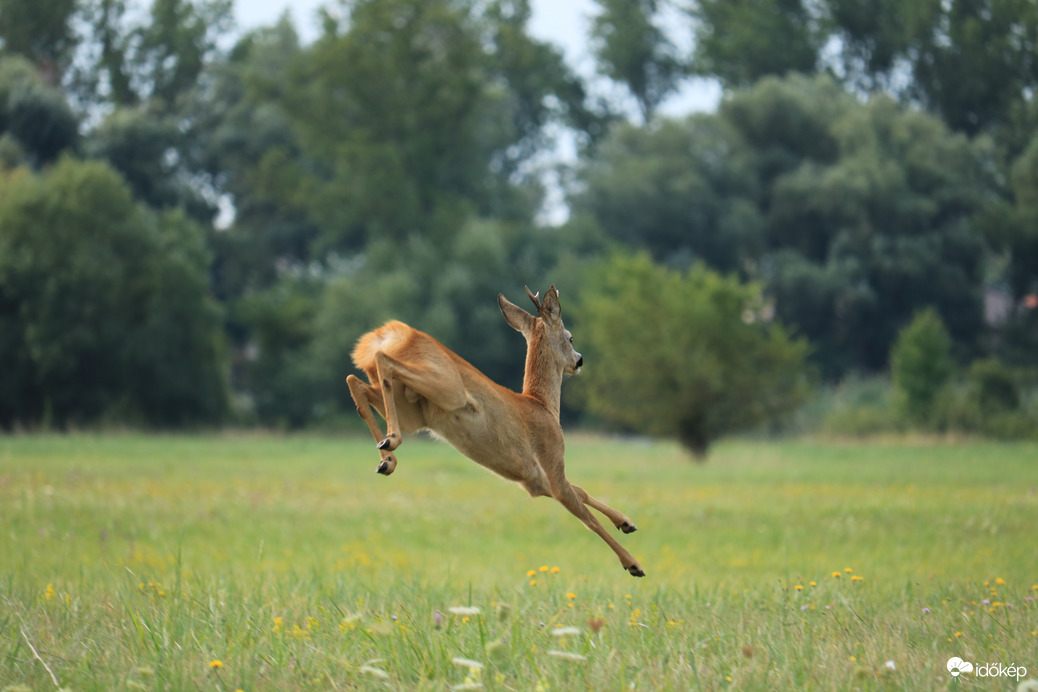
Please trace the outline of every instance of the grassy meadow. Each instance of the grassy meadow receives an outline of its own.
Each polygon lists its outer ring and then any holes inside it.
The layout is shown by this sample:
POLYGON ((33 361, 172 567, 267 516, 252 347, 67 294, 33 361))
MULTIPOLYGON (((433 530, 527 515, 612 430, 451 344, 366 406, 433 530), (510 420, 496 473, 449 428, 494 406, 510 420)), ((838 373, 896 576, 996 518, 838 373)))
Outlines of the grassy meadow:
POLYGON ((1026 668, 1038 676, 1038 445, 902 439, 861 443, 816 441, 724 443, 704 466, 690 463, 673 444, 574 436, 567 441, 568 477, 633 518, 640 531, 617 538, 637 556, 649 576, 630 578, 608 547, 551 499, 533 499, 437 442, 409 438, 398 452, 400 467, 389 479, 375 474, 378 457, 371 440, 262 435, 145 436, 145 434, 0 436, 0 692, 34 690, 658 690, 904 690, 1017 689, 1016 677, 950 676, 948 658, 1026 668))

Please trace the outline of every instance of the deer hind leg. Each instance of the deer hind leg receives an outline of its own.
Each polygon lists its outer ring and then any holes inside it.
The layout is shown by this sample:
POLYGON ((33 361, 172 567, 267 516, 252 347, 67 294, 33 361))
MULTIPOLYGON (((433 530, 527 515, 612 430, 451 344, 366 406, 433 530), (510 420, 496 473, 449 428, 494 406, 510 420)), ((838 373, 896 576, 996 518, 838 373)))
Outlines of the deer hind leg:
POLYGON ((371 409, 375 408, 384 413, 384 404, 381 392, 375 387, 365 383, 353 374, 347 376, 346 382, 357 409, 357 413, 368 426, 375 440, 379 441, 384 437, 377 422, 372 414, 371 409))
MULTIPOLYGON (((356 406, 358 414, 368 426, 376 442, 381 441, 384 437, 378 424, 372 413, 372 408, 385 415, 385 402, 381 391, 376 387, 365 383, 352 374, 347 377, 346 382, 356 406)), ((385 475, 390 475, 395 470, 397 463, 395 456, 388 450, 380 449, 380 462, 376 472, 385 475)))
POLYGON ((406 364, 382 352, 378 352, 375 357, 380 389, 384 400, 387 425, 386 435, 377 445, 381 451, 394 451, 402 441, 402 432, 400 423, 398 395, 407 389, 412 390, 405 396, 412 407, 419 398, 424 398, 434 405, 446 411, 455 410, 466 406, 467 396, 461 376, 453 362, 446 356, 436 352, 424 354, 422 364, 406 364))
POLYGON ((618 529, 627 534, 637 531, 637 526, 625 515, 621 512, 612 508, 596 498, 587 493, 584 489, 576 485, 571 485, 583 503, 597 510, 607 517, 613 524, 618 529))
POLYGON ((612 537, 585 505, 580 494, 567 480, 563 479, 552 484, 552 496, 584 523, 586 527, 598 535, 613 549, 623 566, 632 576, 641 577, 645 576, 645 572, 635 558, 612 537))

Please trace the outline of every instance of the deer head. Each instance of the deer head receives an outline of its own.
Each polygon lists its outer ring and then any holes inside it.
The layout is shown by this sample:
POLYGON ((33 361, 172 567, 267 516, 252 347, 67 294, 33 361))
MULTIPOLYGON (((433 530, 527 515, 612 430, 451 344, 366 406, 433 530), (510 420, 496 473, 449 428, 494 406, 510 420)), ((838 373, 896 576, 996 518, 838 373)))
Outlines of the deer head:
POLYGON ((501 293, 498 297, 498 302, 508 324, 525 336, 531 356, 536 353, 538 359, 538 367, 542 368, 554 365, 563 372, 570 374, 578 374, 583 364, 582 355, 574 349, 572 335, 563 325, 558 290, 552 285, 546 293, 543 301, 539 299, 539 293, 533 293, 526 286, 526 292, 537 310, 539 317, 535 317, 506 299, 501 293))

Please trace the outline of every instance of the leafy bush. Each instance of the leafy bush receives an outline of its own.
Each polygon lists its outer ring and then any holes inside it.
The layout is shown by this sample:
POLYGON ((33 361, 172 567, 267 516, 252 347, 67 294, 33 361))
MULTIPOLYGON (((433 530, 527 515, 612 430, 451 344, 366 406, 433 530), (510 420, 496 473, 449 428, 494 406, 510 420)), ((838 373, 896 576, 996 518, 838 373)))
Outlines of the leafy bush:
POLYGON ((895 398, 889 378, 882 376, 864 377, 852 375, 844 379, 841 383, 824 391, 819 400, 810 404, 811 408, 820 408, 821 412, 816 414, 820 419, 816 427, 822 433, 839 437, 863 437, 904 432, 906 428, 904 418, 896 409, 894 402, 895 398))
POLYGON ((1018 385, 1019 373, 994 357, 974 361, 970 368, 968 376, 971 397, 984 411, 1014 411, 1020 409, 1021 397, 1018 385))
POLYGON ((856 437, 904 433, 911 429, 927 432, 974 435, 998 439, 1024 439, 1038 437, 1038 401, 1027 387, 1034 377, 1024 369, 1009 367, 994 357, 975 361, 963 377, 951 379, 942 386, 939 396, 933 400, 925 420, 914 420, 904 415, 904 401, 886 377, 850 377, 832 389, 824 390, 803 409, 818 422, 813 427, 803 426, 808 432, 816 430, 828 435, 856 437))
POLYGON ((951 339, 941 317, 930 307, 917 313, 910 324, 901 330, 891 351, 890 362, 892 380, 899 397, 899 404, 903 412, 915 423, 925 423, 930 419, 935 401, 952 376, 955 367, 951 355, 951 339))
POLYGON ((973 362, 963 382, 949 390, 934 407, 932 424, 937 430, 961 432, 999 439, 1023 439, 1038 437, 1038 411, 1024 405, 1025 399, 1022 387, 1030 378, 1026 370, 1008 366, 996 358, 986 358, 973 362))
POLYGON ((685 274, 656 265, 643 253, 632 257, 618 254, 600 264, 590 274, 577 312, 580 339, 587 339, 585 383, 589 411, 607 419, 648 434, 675 437, 697 458, 702 458, 713 441, 729 433, 750 428, 793 412, 805 399, 809 389, 806 362, 808 342, 791 337, 781 325, 770 320, 770 310, 762 301, 759 285, 745 284, 697 265, 685 274))

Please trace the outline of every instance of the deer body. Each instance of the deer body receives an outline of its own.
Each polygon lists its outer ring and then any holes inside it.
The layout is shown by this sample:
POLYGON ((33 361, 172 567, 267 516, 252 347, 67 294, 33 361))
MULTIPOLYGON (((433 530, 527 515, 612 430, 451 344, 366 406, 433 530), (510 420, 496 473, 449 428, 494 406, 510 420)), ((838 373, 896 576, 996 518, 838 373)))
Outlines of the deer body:
POLYGON ((612 547, 625 569, 635 576, 645 576, 639 564, 592 515, 587 505, 603 513, 625 534, 637 529, 625 515, 607 506, 567 480, 564 467, 564 438, 559 418, 562 375, 579 373, 583 358, 573 349, 571 336, 562 324, 557 292, 552 285, 541 304, 536 295, 526 291, 541 315, 536 318, 499 295, 498 301, 508 323, 526 336, 528 347, 522 394, 500 386, 431 336, 394 320, 360 338, 352 354, 355 365, 366 373, 370 385, 351 375, 346 380, 359 412, 374 436, 380 455, 379 474, 390 475, 398 463, 393 453, 402 441, 402 434, 427 429, 474 461, 506 479, 520 484, 532 496, 553 496, 612 547), (386 421, 386 434, 382 433, 370 409, 374 408, 386 421))

